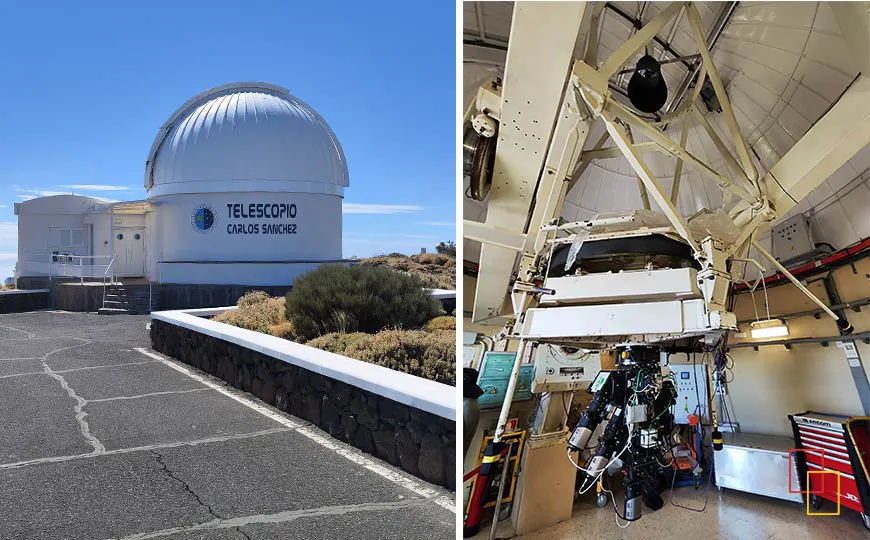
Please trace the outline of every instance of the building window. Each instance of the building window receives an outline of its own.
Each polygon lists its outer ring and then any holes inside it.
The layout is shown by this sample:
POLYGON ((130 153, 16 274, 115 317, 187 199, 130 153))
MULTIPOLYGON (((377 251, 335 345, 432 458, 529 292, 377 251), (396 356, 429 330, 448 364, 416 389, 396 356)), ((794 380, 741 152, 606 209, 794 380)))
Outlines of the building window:
POLYGON ((56 229, 58 233, 58 246, 62 248, 80 248, 85 247, 85 228, 60 228, 56 229))

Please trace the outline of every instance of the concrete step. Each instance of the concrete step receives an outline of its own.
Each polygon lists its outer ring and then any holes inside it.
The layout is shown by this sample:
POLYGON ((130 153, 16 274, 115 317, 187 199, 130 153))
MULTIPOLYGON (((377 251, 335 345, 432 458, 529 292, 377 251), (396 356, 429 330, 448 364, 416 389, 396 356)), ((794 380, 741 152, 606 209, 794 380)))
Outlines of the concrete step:
POLYGON ((98 309, 98 314, 103 315, 111 315, 126 314, 131 313, 127 309, 106 307, 98 309))

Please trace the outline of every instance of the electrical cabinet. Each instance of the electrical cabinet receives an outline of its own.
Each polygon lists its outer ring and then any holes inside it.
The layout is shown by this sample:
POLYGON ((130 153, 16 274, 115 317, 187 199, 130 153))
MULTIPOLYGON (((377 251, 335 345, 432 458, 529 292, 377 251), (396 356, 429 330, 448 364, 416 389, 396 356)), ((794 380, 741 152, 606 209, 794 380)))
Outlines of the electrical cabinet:
POLYGON ((799 214, 775 226, 771 230, 773 254, 783 265, 810 258, 815 254, 816 250, 809 221, 804 215, 799 214))
POLYGON ((707 365, 703 364, 689 365, 670 365, 669 368, 675 379, 677 394, 674 416, 676 424, 688 424, 688 415, 695 414, 699 416, 703 422, 709 422, 709 410, 707 365))

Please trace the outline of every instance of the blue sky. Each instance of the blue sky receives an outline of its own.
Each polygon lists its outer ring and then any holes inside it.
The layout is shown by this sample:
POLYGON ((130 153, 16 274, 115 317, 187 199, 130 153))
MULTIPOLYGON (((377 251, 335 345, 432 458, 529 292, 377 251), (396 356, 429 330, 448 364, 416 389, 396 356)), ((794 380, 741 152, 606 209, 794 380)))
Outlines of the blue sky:
POLYGON ((0 21, 0 163, 0 277, 11 275, 17 252, 17 224, 12 204, 34 196, 69 192, 118 200, 144 199, 143 180, 145 158, 159 127, 178 106, 202 90, 230 82, 263 81, 286 87, 320 113, 338 135, 349 164, 351 186, 345 193, 344 254, 362 256, 395 251, 410 253, 455 238, 455 60, 455 4, 446 2, 139 2, 17 2, 4 4, 0 21))

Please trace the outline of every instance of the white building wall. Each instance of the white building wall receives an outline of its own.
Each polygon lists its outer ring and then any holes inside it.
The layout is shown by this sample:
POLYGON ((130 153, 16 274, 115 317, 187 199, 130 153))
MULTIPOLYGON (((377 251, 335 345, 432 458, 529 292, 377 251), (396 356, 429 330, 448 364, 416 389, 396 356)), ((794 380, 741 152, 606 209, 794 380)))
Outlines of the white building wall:
POLYGON ((85 222, 93 225, 93 255, 111 255, 113 243, 111 237, 113 229, 116 235, 118 229, 124 229, 135 228, 146 229, 146 219, 144 214, 123 214, 115 213, 113 217, 109 215, 109 210, 107 209, 99 214, 90 214, 85 218, 85 222), (110 226, 110 219, 114 221, 114 226, 110 226))
POLYGON ((164 283, 229 284, 242 285, 288 285, 301 273, 317 266, 314 262, 340 260, 342 255, 341 234, 341 196, 323 194, 250 192, 240 193, 182 194, 152 198, 147 220, 149 234, 146 238, 150 245, 146 268, 149 278, 164 283), (203 206, 213 213, 214 221, 209 230, 200 230, 192 221, 195 212, 203 206), (274 211, 281 213, 280 217, 271 217, 274 211))
POLYGON ((56 251, 73 255, 89 255, 92 244, 90 226, 85 223, 85 213, 94 206, 95 199, 70 195, 40 198, 16 204, 15 212, 18 217, 18 276, 37 276, 49 274, 49 260, 52 252, 56 251), (70 245, 69 238, 64 232, 65 240, 61 239, 61 230, 73 230, 82 230, 81 236, 76 232, 77 240, 74 245, 70 245))

